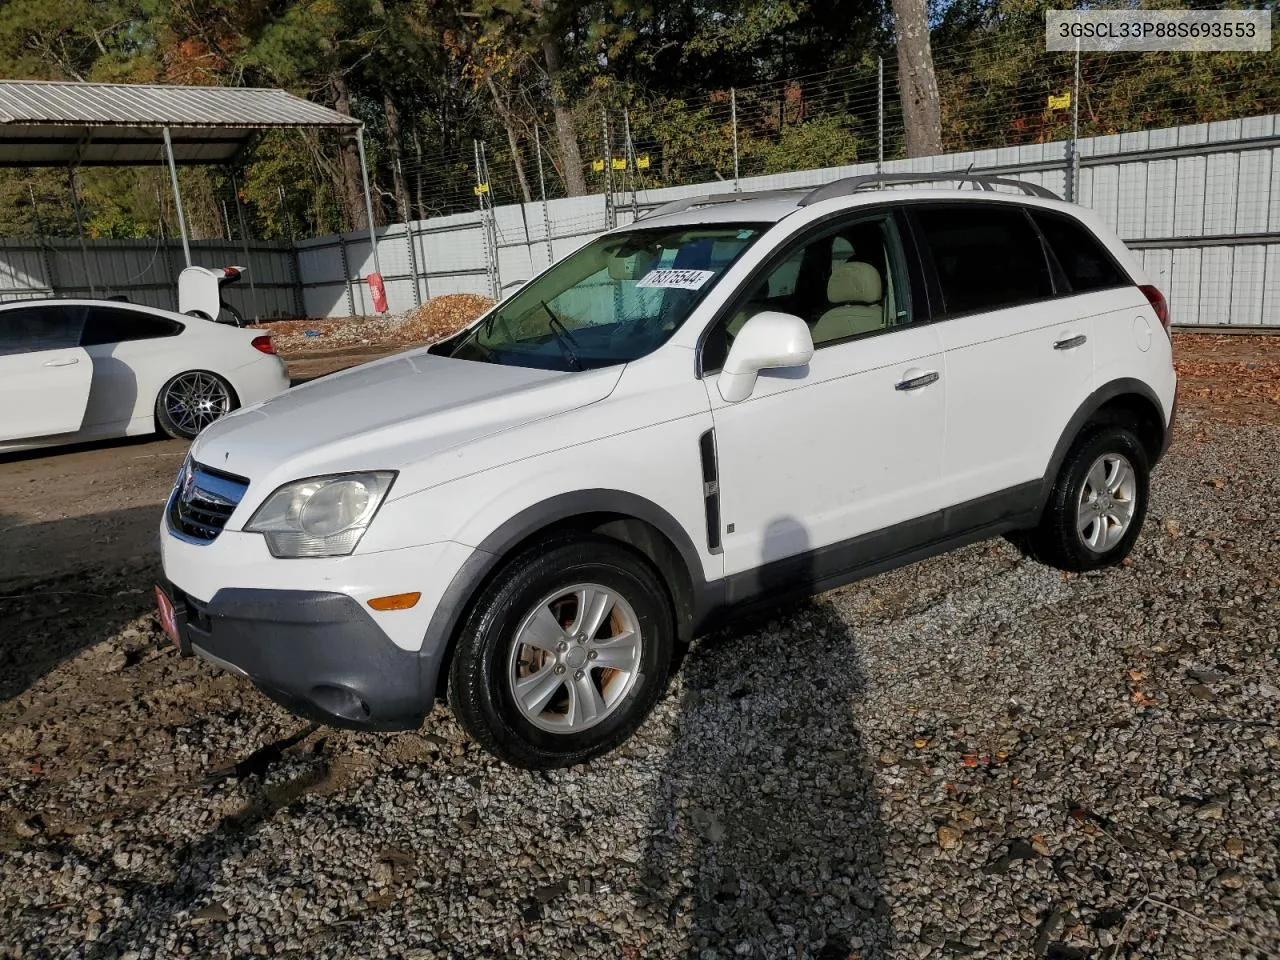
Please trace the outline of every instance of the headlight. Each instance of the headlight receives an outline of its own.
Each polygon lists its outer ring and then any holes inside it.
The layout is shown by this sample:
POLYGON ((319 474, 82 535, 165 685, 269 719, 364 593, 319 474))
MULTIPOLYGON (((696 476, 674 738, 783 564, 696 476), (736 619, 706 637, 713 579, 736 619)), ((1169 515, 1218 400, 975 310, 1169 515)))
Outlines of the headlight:
POLYGON ((343 474, 305 479, 283 485, 270 495, 246 525, 245 531, 263 533, 272 556, 280 558, 322 557, 349 555, 355 548, 389 490, 396 475, 394 471, 343 474))

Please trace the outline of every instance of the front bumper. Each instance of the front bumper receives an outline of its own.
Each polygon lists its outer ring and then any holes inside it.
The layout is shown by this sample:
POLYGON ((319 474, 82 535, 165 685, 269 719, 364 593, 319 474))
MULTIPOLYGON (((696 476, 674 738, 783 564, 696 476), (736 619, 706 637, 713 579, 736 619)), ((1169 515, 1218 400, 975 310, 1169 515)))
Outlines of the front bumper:
POLYGON ((181 648, 251 680, 261 691, 296 714, 335 726, 366 729, 409 729, 417 727, 434 701, 438 658, 403 649, 392 642, 356 600, 346 594, 319 591, 228 588, 217 591, 207 603, 193 597, 168 582, 162 586, 174 604, 181 648))

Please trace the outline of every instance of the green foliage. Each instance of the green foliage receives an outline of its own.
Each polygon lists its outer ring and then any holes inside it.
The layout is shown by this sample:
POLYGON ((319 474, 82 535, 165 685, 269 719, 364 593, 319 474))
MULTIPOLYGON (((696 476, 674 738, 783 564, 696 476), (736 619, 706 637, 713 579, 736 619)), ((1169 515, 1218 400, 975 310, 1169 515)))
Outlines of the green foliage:
MULTIPOLYGON (((590 190, 602 189, 606 177, 590 167, 605 156, 601 110, 609 110, 612 156, 623 155, 622 107, 628 107, 634 143, 651 164, 636 177, 641 189, 733 177, 730 89, 736 90, 740 170, 743 176, 850 163, 876 153, 876 58, 886 59, 886 157, 895 157, 902 128, 888 0, 542 0, 210 0, 0 0, 0 58, 9 77, 278 86, 326 105, 342 104, 364 123, 377 207, 394 217, 396 170, 418 217, 475 209, 473 139, 486 144, 493 200, 507 203, 519 198, 518 169, 538 195, 535 133, 541 145, 549 196, 563 195, 569 179, 552 94, 564 105, 559 121, 571 123, 590 190)), ((943 145, 953 150, 1064 139, 1070 128, 1070 112, 1046 109, 1046 97, 1071 87, 1074 58, 1043 51, 1043 12, 1057 0, 932 0, 932 39, 943 108, 943 145)), ((1280 104, 1280 51, 1263 54, 1086 54, 1079 126, 1083 136, 1275 112, 1280 104)), ((284 130, 262 136, 237 171, 250 232, 261 237, 302 236, 345 229, 344 172, 337 136, 284 130)), ((160 167, 140 170, 82 170, 79 179, 85 229, 89 236, 134 237, 177 232, 167 173, 160 167)), ((0 234, 75 234, 65 170, 0 170, 0 234)), ((181 173, 188 220, 196 237, 224 233, 224 202, 237 232, 230 171, 194 167, 181 173)), ((626 188, 630 172, 612 177, 617 188, 626 188)))
POLYGON ((858 161, 858 137, 849 127, 846 119, 835 116, 822 116, 803 123, 785 128, 779 139, 774 142, 749 140, 746 145, 746 156, 758 160, 761 173, 768 174, 850 164, 858 161))

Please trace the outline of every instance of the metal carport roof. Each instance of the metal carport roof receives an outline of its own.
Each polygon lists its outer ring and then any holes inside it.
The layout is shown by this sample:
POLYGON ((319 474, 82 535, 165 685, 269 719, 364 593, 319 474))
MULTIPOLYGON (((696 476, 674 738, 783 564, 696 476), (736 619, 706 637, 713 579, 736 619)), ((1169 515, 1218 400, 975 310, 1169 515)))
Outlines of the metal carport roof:
POLYGON ((73 170, 82 166, 140 166, 167 161, 187 266, 192 262, 177 170, 178 165, 233 163, 257 133, 265 129, 326 128, 354 134, 358 146, 370 240, 378 285, 381 275, 361 121, 277 89, 12 80, 0 80, 0 167, 66 166, 79 231, 81 220, 73 170))
POLYGON ((353 132, 361 126, 358 120, 276 89, 0 80, 0 166, 113 166, 154 165, 167 159, 162 129, 169 128, 176 164, 221 164, 233 161, 258 130, 281 128, 332 128, 353 132))

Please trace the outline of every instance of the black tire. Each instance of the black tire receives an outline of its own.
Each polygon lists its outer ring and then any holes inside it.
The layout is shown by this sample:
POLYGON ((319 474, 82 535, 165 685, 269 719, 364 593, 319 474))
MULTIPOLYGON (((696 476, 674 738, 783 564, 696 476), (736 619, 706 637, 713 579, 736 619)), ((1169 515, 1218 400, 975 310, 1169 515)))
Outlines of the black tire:
POLYGON ((171 378, 161 387, 155 402, 154 411, 156 423, 160 431, 174 439, 193 440, 205 426, 235 409, 239 405, 234 389, 223 377, 208 371, 185 371, 171 378), (217 410, 210 408, 208 417, 202 415, 196 423, 183 419, 178 409, 174 407, 172 394, 179 382, 192 377, 205 378, 225 394, 225 402, 219 401, 217 410))
MULTIPOLYGON (((1147 452, 1131 429, 1117 425, 1099 425, 1085 430, 1067 454, 1051 493, 1039 526, 1026 534, 1026 543, 1032 556, 1041 562, 1065 571, 1081 572, 1117 565, 1129 555, 1140 532, 1148 507, 1150 469, 1147 452), (1086 543, 1087 536, 1077 528, 1084 521, 1079 512, 1082 497, 1089 496, 1089 472, 1100 459, 1109 455, 1123 458, 1131 468, 1133 480, 1132 489, 1126 496, 1113 498, 1120 504, 1132 500, 1132 515, 1118 540, 1113 543, 1099 543, 1095 550, 1086 543)), ((1088 527, 1089 534, 1096 534, 1098 528, 1088 527)))
POLYGON ((449 668, 448 701, 461 725, 485 750, 513 765, 534 770, 576 765, 610 750, 630 737, 651 711, 665 689, 674 650, 674 612, 667 588, 646 558, 619 542, 597 535, 580 535, 547 542, 516 556, 483 591, 462 628, 449 668), (544 599, 559 589, 582 583, 596 583, 621 596, 635 615, 642 640, 635 680, 597 724, 578 732, 551 732, 534 725, 517 706, 512 688, 511 661, 519 627, 544 599))

